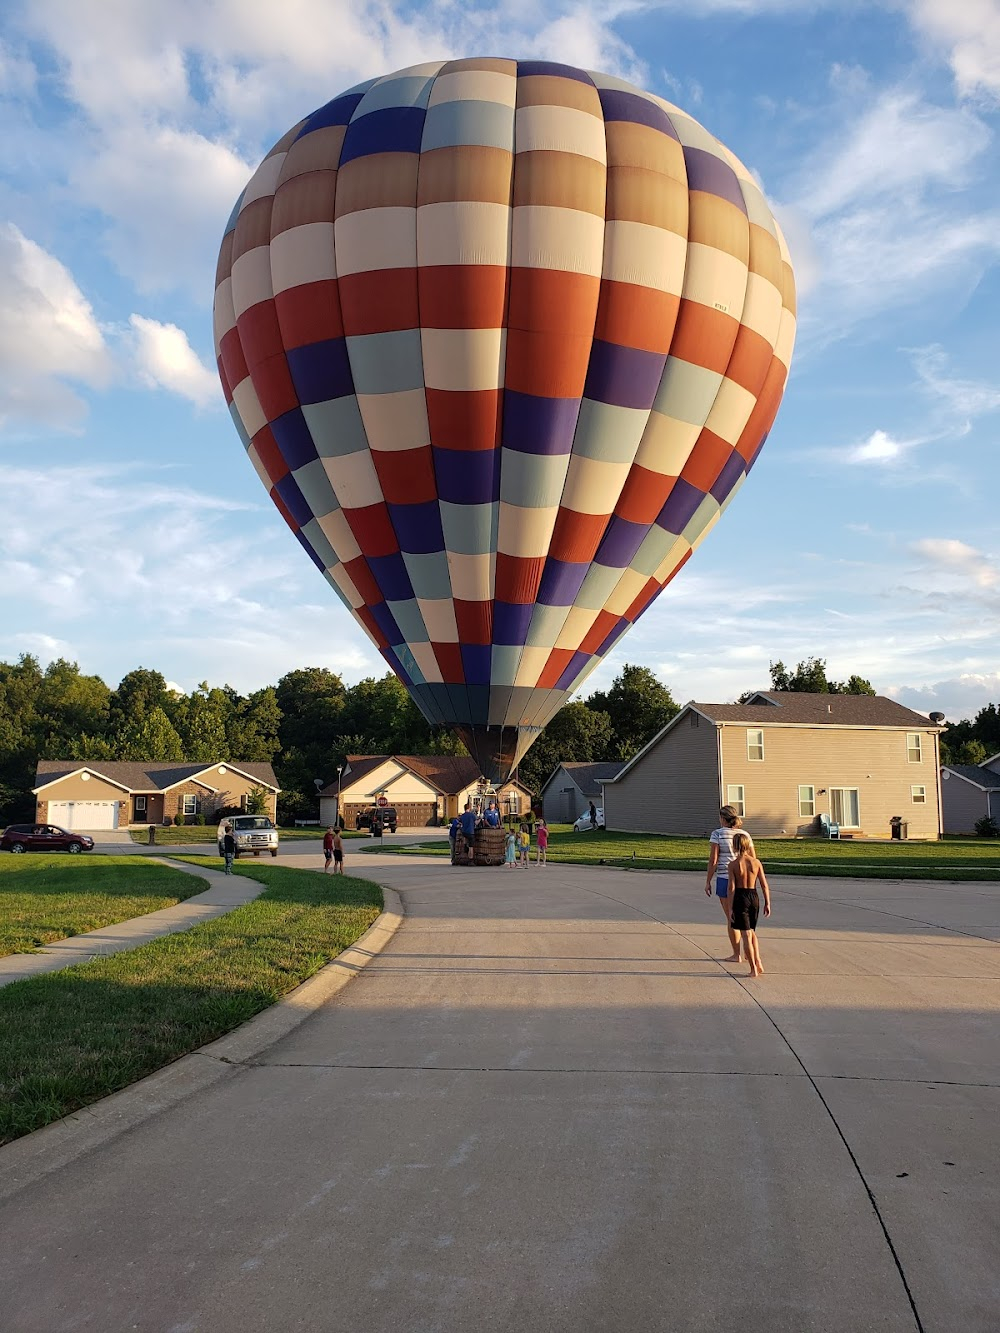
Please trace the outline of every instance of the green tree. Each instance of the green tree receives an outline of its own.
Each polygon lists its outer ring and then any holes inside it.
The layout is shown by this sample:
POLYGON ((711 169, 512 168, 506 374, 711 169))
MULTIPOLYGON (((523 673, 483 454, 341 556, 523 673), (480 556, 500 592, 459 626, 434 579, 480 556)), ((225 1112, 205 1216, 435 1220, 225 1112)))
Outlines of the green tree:
POLYGON ((272 762, 280 751, 279 733, 282 715, 274 686, 268 686, 237 702, 227 725, 226 748, 230 758, 254 761, 272 762))
POLYGON ((540 735, 519 765, 518 776, 536 796, 559 762, 590 762, 607 758, 612 744, 612 724, 608 714, 579 700, 563 706, 540 735))
MULTIPOLYGON (((164 677, 160 672, 140 667, 126 674, 111 695, 109 703, 108 731, 113 738, 133 734, 138 726, 152 710, 158 708, 165 713, 171 702, 164 677)), ((120 758, 133 757, 120 754, 120 758)))
POLYGON ((185 757, 181 740, 163 708, 154 706, 119 733, 116 739, 117 758, 124 760, 167 761, 181 760, 185 757))
POLYGON ((270 794, 265 787, 258 785, 251 788, 247 794, 246 809, 248 813, 258 815, 268 815, 270 811, 270 794))
POLYGON ((605 711, 611 720, 612 734, 611 752, 599 757, 629 759, 641 750, 680 710, 670 691, 648 667, 626 664, 607 692, 595 692, 586 701, 587 706, 597 711, 605 711))
POLYGON ((111 692, 100 677, 82 675, 77 664, 61 658, 50 663, 42 676, 36 698, 36 705, 42 737, 42 753, 49 758, 65 757, 84 735, 103 739, 108 729, 111 692))
MULTIPOLYGON (((827 676, 825 659, 809 658, 799 662, 793 672, 789 672, 781 660, 770 663, 771 687, 773 691, 788 692, 825 693, 875 696, 876 692, 870 682, 856 674, 852 674, 845 682, 830 681, 827 676)), ((755 692, 740 697, 744 703, 755 692)))
POLYGON ((227 749, 227 729, 235 710, 231 694, 223 689, 210 687, 207 682, 202 682, 191 694, 174 701, 171 720, 181 739, 184 757, 192 761, 211 762, 225 756, 227 749))
POLYGON ((982 764, 989 756, 986 746, 979 740, 973 739, 962 743, 951 753, 951 758, 944 762, 949 762, 962 765, 977 766, 982 764))

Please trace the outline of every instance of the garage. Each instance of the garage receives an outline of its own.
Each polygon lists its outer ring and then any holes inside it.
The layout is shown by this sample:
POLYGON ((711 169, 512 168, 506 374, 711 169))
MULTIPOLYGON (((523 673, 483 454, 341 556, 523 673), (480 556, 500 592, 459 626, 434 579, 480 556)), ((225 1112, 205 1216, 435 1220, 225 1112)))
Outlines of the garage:
POLYGON ((69 801, 65 802, 50 802, 48 808, 47 821, 69 830, 87 830, 116 829, 118 825, 119 803, 115 801, 69 801))

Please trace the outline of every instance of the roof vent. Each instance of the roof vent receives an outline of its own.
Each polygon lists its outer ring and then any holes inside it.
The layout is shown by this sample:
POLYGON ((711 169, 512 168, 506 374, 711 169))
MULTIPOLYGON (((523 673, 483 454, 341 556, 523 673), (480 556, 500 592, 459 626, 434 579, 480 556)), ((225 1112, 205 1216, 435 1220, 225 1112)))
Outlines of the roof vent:
POLYGON ((828 713, 832 713, 832 704, 827 703, 827 709, 828 713))

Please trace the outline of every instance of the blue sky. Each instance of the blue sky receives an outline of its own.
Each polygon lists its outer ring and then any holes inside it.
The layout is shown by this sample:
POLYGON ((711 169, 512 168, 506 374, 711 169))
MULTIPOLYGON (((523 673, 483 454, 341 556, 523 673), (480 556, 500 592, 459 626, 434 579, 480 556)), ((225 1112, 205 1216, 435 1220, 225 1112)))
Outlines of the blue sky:
POLYGON ((587 689, 605 685, 624 660, 651 665, 679 697, 722 701, 767 682, 768 660, 824 656, 834 677, 859 672, 905 704, 959 718, 1000 697, 1000 546, 997 535, 1000 253, 1000 0, 665 0, 661 3, 372 4, 347 0, 14 0, 0 26, 0 456, 4 483, 0 543, 0 658, 69 656, 113 684, 135 665, 155 666, 187 690, 203 679, 250 690, 300 665, 328 665, 352 681, 385 668, 272 508, 234 433, 213 368, 211 308, 218 243, 234 199, 264 151, 298 118, 356 81, 426 59, 483 54, 550 57, 627 76, 686 108, 758 174, 788 236, 800 291, 799 343, 779 420, 749 481, 694 559, 590 680, 587 689))

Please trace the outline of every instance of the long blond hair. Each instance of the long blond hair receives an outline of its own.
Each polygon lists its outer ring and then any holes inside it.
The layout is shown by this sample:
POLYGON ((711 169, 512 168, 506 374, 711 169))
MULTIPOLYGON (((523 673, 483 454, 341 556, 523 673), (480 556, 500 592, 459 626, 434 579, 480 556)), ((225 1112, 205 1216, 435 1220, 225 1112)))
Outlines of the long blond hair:
POLYGON ((734 837, 733 842, 733 846, 734 852, 737 857, 752 853, 752 842, 748 835, 742 832, 738 832, 734 837))
POLYGON ((727 827, 734 828, 739 828, 742 824, 742 819, 733 806, 727 805, 720 808, 720 816, 727 827))

